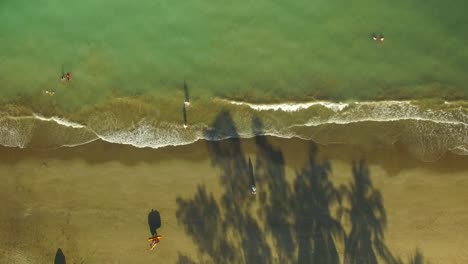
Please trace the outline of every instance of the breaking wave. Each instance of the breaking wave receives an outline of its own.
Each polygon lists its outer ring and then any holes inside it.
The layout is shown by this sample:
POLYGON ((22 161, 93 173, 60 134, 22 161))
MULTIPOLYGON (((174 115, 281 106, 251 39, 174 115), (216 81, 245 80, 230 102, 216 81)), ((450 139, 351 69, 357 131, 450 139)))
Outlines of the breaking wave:
POLYGON ((425 104, 420 102, 402 101, 352 102, 347 103, 317 102, 269 104, 259 104, 221 99, 216 99, 207 104, 193 102, 188 110, 189 116, 197 116, 197 120, 185 127, 182 119, 160 120, 165 111, 157 112, 161 115, 147 115, 127 120, 111 108, 82 116, 74 115, 73 119, 55 116, 47 117, 38 113, 27 116, 3 116, 0 120, 0 144, 4 146, 25 148, 30 147, 48 148, 53 147, 73 147, 99 140, 117 144, 125 144, 140 148, 156 148, 191 144, 201 139, 216 140, 232 137, 250 138, 258 134, 287 138, 296 137, 325 144, 334 143, 354 144, 358 145, 370 142, 381 144, 403 143, 417 158, 427 161, 438 159, 447 151, 462 155, 468 155, 468 110, 463 102, 445 102, 425 104), (236 127, 230 131, 216 132, 207 134, 215 116, 212 109, 223 109, 230 112, 236 127), (252 121, 256 117, 264 123, 261 131, 255 131, 252 121))

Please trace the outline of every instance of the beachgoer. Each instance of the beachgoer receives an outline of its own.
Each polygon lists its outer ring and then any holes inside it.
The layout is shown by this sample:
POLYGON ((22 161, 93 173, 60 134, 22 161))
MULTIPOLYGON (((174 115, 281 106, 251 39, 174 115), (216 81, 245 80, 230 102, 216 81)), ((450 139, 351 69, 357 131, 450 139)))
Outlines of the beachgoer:
POLYGON ((253 185, 251 187, 251 192, 254 196, 256 193, 256 187, 257 186, 253 185))
POLYGON ((156 236, 148 238, 148 242, 150 242, 150 249, 148 250, 153 250, 156 245, 160 242, 162 236, 158 235, 156 235, 156 236))

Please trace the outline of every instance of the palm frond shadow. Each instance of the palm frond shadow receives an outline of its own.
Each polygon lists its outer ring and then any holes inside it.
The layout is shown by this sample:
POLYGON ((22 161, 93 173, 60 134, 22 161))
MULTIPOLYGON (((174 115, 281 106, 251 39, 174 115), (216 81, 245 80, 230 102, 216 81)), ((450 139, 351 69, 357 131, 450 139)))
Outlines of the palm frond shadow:
POLYGON ((252 124, 257 152, 253 163, 243 152, 237 131, 229 112, 220 112, 209 130, 205 130, 205 137, 212 139, 207 144, 213 166, 220 169, 219 180, 221 194, 219 198, 208 192, 204 185, 199 185, 193 198, 177 198, 177 219, 197 246, 199 253, 197 262, 180 253, 178 263, 320 263, 372 264, 382 260, 386 263, 404 263, 392 254, 383 241, 386 222, 386 215, 382 197, 379 191, 373 187, 365 161, 354 163, 352 171, 353 177, 350 185, 335 187, 329 177, 332 170, 329 160, 319 160, 317 145, 311 144, 309 148, 309 159, 305 167, 297 173, 292 183, 286 179, 285 160, 281 150, 273 146, 263 134, 263 125, 260 119, 254 117, 252 124), (346 217, 352 225, 347 233, 341 224, 346 217), (250 190, 253 180, 257 187, 258 196, 251 196, 250 190), (344 253, 340 253, 336 247, 339 240, 345 245, 344 253), (334 214, 331 210, 338 209, 339 214, 334 214))

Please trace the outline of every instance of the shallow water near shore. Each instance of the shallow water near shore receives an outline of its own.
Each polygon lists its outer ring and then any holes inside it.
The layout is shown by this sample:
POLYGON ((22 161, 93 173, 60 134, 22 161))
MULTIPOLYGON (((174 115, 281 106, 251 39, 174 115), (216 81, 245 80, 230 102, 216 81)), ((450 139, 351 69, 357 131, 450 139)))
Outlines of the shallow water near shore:
POLYGON ((417 158, 424 161, 435 161, 448 152, 464 155, 468 155, 468 110, 464 101, 445 102, 441 101, 388 101, 335 103, 323 101, 315 101, 303 103, 257 104, 216 98, 208 100, 204 99, 195 99, 185 106, 173 99, 162 100, 142 98, 115 97, 104 104, 70 113, 60 111, 55 108, 24 107, 20 104, 11 104, 3 107, 3 115, 0 119, 0 144, 12 147, 47 149, 61 147, 72 147, 90 143, 98 139, 113 143, 130 145, 141 148, 145 147, 156 148, 190 144, 201 139, 218 140, 232 137, 249 138, 259 134, 287 138, 300 138, 326 144, 337 144, 381 145, 388 147, 394 144, 402 144, 417 158), (226 130, 210 133, 212 123, 217 114, 227 111, 232 117, 237 130, 226 130), (262 120, 262 132, 257 131, 255 120, 262 120))
POLYGON ((241 138, 255 136, 252 120, 257 116, 265 124, 264 134, 278 137, 310 139, 323 144, 336 143, 389 145, 398 143, 406 145, 418 159, 429 161, 437 160, 448 151, 463 155, 468 154, 467 117, 468 80, 464 71, 468 67, 467 36, 458 33, 467 30, 467 20, 462 10, 466 3, 460 0, 445 4, 434 1, 424 2, 390 1, 378 2, 361 0, 351 5, 338 1, 299 2, 271 1, 241 2, 227 5, 197 0, 169 4, 162 1, 142 1, 137 5, 120 1, 101 0, 66 4, 55 0, 33 2, 3 1, 0 8, 1 37, 0 56, 0 145, 13 147, 52 148, 85 144, 99 139, 114 143, 153 148, 191 143, 201 139, 221 139, 232 136, 231 132, 207 138, 205 134, 216 115, 222 111, 230 111, 241 138), (372 40, 371 33, 384 34, 385 42, 379 43, 372 40), (59 76, 67 72, 72 72, 72 81, 60 81, 59 76), (190 101, 190 105, 183 109, 183 101, 190 101))
POLYGON ((468 66, 468 53, 465 47, 468 22, 464 12, 467 2, 460 0, 443 3, 436 1, 379 1, 359 0, 351 4, 340 1, 297 1, 293 3, 285 1, 242 1, 226 5, 204 0, 195 0, 173 3, 161 1, 141 1, 137 4, 106 0, 66 3, 56 0, 31 2, 27 1, 2 1, 0 13, 0 23, 5 26, 0 30, 0 94, 5 101, 19 94, 37 96, 42 90, 52 90, 58 99, 55 104, 65 109, 75 109, 105 101, 115 92, 124 96, 141 95, 174 95, 174 91, 185 79, 190 85, 194 97, 209 98, 215 96, 258 102, 278 102, 318 99, 369 101, 391 99, 442 98, 449 100, 468 98, 468 80, 464 71, 468 66), (72 72, 73 82, 65 84, 58 80, 62 72, 72 72), (371 38, 372 32, 385 35, 386 43, 376 43, 371 38))

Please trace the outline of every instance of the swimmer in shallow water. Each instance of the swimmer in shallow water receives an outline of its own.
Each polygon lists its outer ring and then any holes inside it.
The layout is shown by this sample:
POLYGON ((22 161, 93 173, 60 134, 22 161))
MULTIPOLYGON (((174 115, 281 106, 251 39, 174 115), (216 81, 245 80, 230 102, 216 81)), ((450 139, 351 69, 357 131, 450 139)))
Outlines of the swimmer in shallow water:
POLYGON ((63 72, 60 79, 63 81, 68 80, 66 81, 70 81, 72 77, 71 78, 71 74, 72 73, 68 72, 67 71, 66 76, 63 72))
POLYGON ((380 42, 383 43, 385 40, 383 34, 381 33, 379 37, 380 42))
POLYGON ((43 92, 47 95, 53 96, 55 93, 56 92, 46 90, 43 92))

